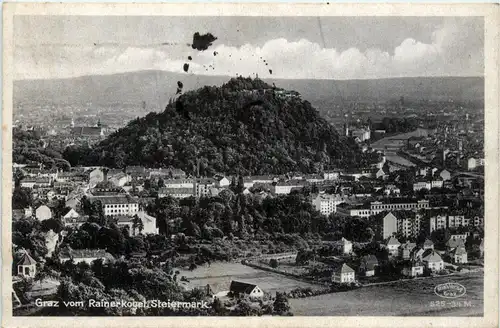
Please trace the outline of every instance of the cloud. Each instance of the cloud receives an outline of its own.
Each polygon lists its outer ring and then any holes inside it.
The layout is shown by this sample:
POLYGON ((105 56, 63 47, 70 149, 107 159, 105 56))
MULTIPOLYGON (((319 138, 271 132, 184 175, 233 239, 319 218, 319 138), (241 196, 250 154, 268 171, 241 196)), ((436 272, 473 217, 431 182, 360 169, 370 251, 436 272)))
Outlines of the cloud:
POLYGON ((240 75, 296 79, 300 78, 321 79, 357 79, 414 76, 476 76, 484 74, 482 40, 478 40, 477 33, 468 32, 467 28, 450 19, 445 21, 442 26, 434 31, 430 43, 421 42, 410 37, 404 40, 390 52, 375 48, 362 51, 356 48, 350 48, 342 51, 332 48, 323 48, 320 44, 304 39, 292 42, 282 38, 270 40, 260 47, 250 44, 234 47, 221 44, 202 52, 193 50, 186 46, 165 45, 156 47, 122 47, 115 45, 107 45, 94 47, 54 46, 17 47, 15 54, 15 74, 17 79, 67 77, 97 74, 109 74, 150 69, 183 73, 182 67, 190 54, 193 58, 188 74, 217 75, 240 75), (214 56, 212 51, 217 51, 218 55, 214 56))

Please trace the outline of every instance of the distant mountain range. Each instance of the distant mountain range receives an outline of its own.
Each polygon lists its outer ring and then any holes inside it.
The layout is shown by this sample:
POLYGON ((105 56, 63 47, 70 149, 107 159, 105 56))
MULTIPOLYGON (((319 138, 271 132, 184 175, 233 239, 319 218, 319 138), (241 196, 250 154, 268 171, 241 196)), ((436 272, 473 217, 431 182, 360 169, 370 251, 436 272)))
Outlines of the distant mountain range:
MULTIPOLYGON (((193 90, 207 85, 212 86, 219 86, 228 81, 230 77, 226 76, 207 76, 156 71, 140 71, 120 74, 88 76, 64 79, 34 80, 19 80, 14 82, 14 103, 63 104, 81 104, 104 105, 125 103, 142 105, 143 101, 147 104, 148 111, 155 108, 163 110, 171 97, 175 94, 178 80, 184 84, 184 91, 193 90)), ((308 100, 314 105, 325 103, 352 101, 385 101, 398 99, 402 96, 406 99, 412 99, 445 100, 452 99, 456 101, 482 101, 484 97, 484 79, 480 77, 411 77, 368 80, 352 80, 262 79, 266 82, 288 90, 295 90, 301 93, 304 99, 308 100)))

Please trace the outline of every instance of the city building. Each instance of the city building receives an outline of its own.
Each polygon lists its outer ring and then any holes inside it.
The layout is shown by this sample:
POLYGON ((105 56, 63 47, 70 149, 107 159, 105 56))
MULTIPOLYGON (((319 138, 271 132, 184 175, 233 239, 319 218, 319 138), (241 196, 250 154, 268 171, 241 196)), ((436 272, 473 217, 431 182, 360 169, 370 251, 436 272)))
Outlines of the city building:
POLYGON ((104 137, 106 132, 106 128, 102 125, 100 120, 100 118, 95 126, 75 126, 75 124, 73 120, 72 119, 70 131, 71 135, 75 137, 94 138, 102 138, 104 137))
POLYGON ((323 179, 326 180, 338 180, 340 176, 340 170, 336 171, 327 171, 323 172, 323 179))
POLYGON ((447 215, 445 214, 438 214, 430 217, 429 219, 430 233, 431 233, 436 230, 441 229, 445 229, 447 226, 447 215))
POLYGON ((390 201, 384 202, 379 201, 371 202, 370 205, 371 214, 369 215, 373 215, 386 211, 409 210, 414 210, 430 208, 429 201, 427 200, 410 201, 406 200, 399 200, 398 202, 394 201, 390 201))
POLYGON ((100 201, 102 205, 104 211, 104 215, 116 216, 119 215, 133 215, 139 211, 139 205, 137 200, 127 195, 119 195, 117 196, 95 196, 89 197, 89 200, 93 202, 96 201, 100 201))
POLYGON ((192 179, 166 179, 165 181, 164 179, 164 184, 163 188, 168 189, 176 189, 180 188, 185 189, 189 188, 193 189, 196 182, 192 179))
POLYGON ((133 215, 122 215, 118 216, 117 224, 119 227, 128 226, 131 235, 136 235, 140 233, 147 234, 158 234, 159 229, 157 228, 156 219, 155 217, 149 215, 143 211, 139 211, 133 215), (136 217, 141 221, 143 226, 141 230, 135 224, 136 217))
POLYGON ((419 234, 422 227, 422 221, 421 216, 413 211, 392 211, 383 216, 381 224, 382 232, 382 239, 386 239, 392 236, 396 233, 400 233, 402 235, 406 238, 416 238, 419 234))
POLYGON ((424 189, 430 190, 431 188, 431 182, 423 180, 422 180, 415 182, 413 185, 413 191, 418 191, 424 189))
POLYGON ((341 204, 343 202, 343 198, 342 197, 338 195, 322 194, 318 194, 317 196, 313 198, 312 203, 314 206, 316 210, 320 211, 320 213, 327 216, 331 214, 332 213, 336 213, 337 211, 337 205, 341 204))
POLYGON ((130 176, 129 175, 122 172, 119 173, 110 177, 109 180, 112 183, 116 186, 121 187, 122 187, 126 184, 132 180, 130 176))
POLYGON ((161 198, 169 196, 180 199, 183 198, 193 197, 195 195, 194 193, 194 189, 192 188, 162 188, 158 190, 158 197, 161 198))
POLYGON ((26 177, 20 181, 20 186, 26 188, 32 189, 36 187, 40 188, 41 187, 50 187, 52 181, 50 177, 26 177))
POLYGON ((472 158, 468 158, 467 163, 467 170, 472 170, 476 169, 476 168, 478 165, 477 160, 475 158, 471 157, 472 158))
POLYGON ((212 188, 216 187, 216 184, 214 179, 210 178, 203 178, 201 179, 197 179, 195 183, 195 197, 198 197, 197 198, 210 196, 210 192, 212 188))
POLYGON ((106 261, 110 255, 105 250, 101 249, 72 249, 68 247, 62 249, 59 255, 59 260, 63 263, 67 261, 73 260, 75 264, 82 262, 84 262, 90 265, 94 261, 100 259, 106 261))
POLYGON ((359 142, 363 142, 371 139, 371 132, 369 128, 367 129, 362 128, 360 129, 356 129, 352 130, 351 135, 351 136, 359 142))
POLYGON ((301 189, 305 186, 308 185, 307 181, 303 180, 291 180, 293 181, 282 182, 278 182, 274 185, 272 186, 272 190, 276 195, 285 194, 289 194, 292 190, 293 189, 301 189))

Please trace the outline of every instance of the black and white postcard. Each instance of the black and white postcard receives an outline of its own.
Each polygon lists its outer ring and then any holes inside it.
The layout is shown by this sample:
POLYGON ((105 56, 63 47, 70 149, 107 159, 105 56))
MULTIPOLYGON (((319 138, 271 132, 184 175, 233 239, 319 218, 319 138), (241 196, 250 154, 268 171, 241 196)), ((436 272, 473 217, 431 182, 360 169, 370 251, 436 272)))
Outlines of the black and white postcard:
POLYGON ((169 4, 10 4, 4 5, 2 234, 3 326, 7 327, 227 326, 452 327, 493 327, 498 325, 498 8, 493 5, 341 5, 325 4, 169 4))

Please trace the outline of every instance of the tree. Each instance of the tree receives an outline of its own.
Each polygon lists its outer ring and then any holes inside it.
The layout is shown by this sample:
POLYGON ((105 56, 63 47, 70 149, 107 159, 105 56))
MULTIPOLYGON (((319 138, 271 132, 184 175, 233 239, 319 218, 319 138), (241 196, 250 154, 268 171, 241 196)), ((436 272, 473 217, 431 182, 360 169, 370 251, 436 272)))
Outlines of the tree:
POLYGON ((12 200, 12 208, 15 209, 23 209, 28 207, 31 206, 33 200, 32 199, 31 191, 27 188, 20 187, 16 187, 13 191, 12 200))
POLYGON ((269 266, 273 268, 277 268, 279 265, 278 261, 277 260, 273 258, 274 259, 270 259, 269 264, 269 266))
POLYGON ((132 221, 132 227, 133 233, 135 236, 135 231, 138 230, 140 234, 144 228, 144 225, 142 221, 137 214, 135 214, 132 221))
POLYGON ((217 297, 215 297, 213 302, 212 305, 213 314, 217 316, 222 316, 226 314, 226 310, 220 299, 217 297))
POLYGON ((301 265, 305 265, 312 259, 313 255, 313 254, 310 250, 300 249, 297 254, 296 259, 296 265, 301 266, 301 265))
POLYGON ((288 302, 288 298, 287 298, 285 293, 276 292, 276 296, 273 305, 274 310, 275 314, 282 315, 286 314, 290 311, 290 307, 288 302))

